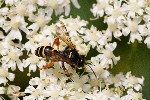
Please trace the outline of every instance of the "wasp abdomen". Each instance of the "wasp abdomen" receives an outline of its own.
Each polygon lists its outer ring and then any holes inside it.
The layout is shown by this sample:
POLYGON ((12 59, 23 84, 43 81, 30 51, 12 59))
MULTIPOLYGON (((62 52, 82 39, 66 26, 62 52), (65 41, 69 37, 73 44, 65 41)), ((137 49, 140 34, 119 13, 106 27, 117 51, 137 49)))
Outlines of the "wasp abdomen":
POLYGON ((53 50, 54 49, 50 46, 40 46, 42 47, 38 47, 35 53, 36 56, 40 57, 44 57, 44 58, 48 56, 49 57, 50 57, 53 50))

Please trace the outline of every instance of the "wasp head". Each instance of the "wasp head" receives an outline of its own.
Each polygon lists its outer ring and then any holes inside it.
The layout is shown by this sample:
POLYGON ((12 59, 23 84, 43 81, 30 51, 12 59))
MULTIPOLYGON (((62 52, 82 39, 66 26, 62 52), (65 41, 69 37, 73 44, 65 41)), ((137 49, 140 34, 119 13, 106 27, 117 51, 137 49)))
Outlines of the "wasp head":
POLYGON ((84 55, 80 55, 79 57, 78 64, 79 67, 83 67, 85 62, 85 56, 84 55))

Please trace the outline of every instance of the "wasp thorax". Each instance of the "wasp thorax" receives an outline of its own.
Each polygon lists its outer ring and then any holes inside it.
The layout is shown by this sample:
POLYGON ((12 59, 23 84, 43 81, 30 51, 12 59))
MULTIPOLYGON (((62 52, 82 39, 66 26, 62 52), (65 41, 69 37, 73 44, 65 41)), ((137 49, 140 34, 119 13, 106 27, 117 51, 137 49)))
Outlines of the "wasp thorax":
POLYGON ((50 46, 46 46, 44 49, 44 55, 48 56, 49 57, 50 57, 52 52, 54 49, 50 46))

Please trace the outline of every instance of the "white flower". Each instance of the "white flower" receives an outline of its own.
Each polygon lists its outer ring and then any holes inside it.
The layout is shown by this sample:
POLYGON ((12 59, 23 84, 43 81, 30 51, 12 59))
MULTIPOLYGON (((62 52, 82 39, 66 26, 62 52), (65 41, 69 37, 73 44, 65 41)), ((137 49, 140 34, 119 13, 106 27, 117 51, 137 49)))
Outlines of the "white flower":
POLYGON ((39 85, 40 81, 39 77, 35 77, 35 78, 30 79, 29 84, 32 85, 39 85))
POLYGON ((148 14, 144 15, 144 18, 143 18, 145 22, 149 22, 150 20, 150 7, 146 7, 145 10, 145 12, 148 14))
POLYGON ((146 24, 146 28, 145 28, 144 32, 146 36, 145 40, 144 41, 145 44, 147 44, 147 47, 150 48, 150 22, 146 24))
MULTIPOLYGON (((9 8, 8 7, 4 7, 0 9, 0 12, 2 16, 3 15, 7 15, 9 10, 9 8)), ((1 17, 1 18, 5 18, 3 17, 1 16, 1 17)))
POLYGON ((21 72, 22 70, 23 72, 23 66, 21 60, 18 58, 23 55, 21 54, 23 54, 21 50, 17 48, 11 48, 7 50, 6 55, 5 55, 1 58, 3 63, 2 62, 2 66, 5 66, 7 68, 11 68, 12 71, 16 70, 16 64, 21 72))
POLYGON ((13 81, 15 77, 16 76, 12 73, 8 72, 8 68, 6 68, 0 67, 0 84, 2 84, 2 82, 5 86, 6 84, 8 81, 8 80, 13 81))
POLYGON ((110 5, 106 7, 106 11, 107 17, 105 18, 105 22, 107 22, 109 24, 114 24, 115 22, 120 23, 122 23, 122 19, 124 19, 124 17, 123 13, 124 13, 121 7, 121 5, 122 1, 116 1, 118 0, 114 1, 113 6, 110 5))
POLYGON ((78 45, 83 43, 83 39, 81 37, 77 36, 73 36, 72 38, 71 36, 71 41, 74 45, 78 45))
POLYGON ((122 25, 118 23, 114 22, 113 24, 109 23, 108 22, 108 27, 105 33, 106 35, 107 33, 108 39, 109 37, 112 41, 112 35, 116 38, 120 40, 120 38, 122 35, 121 29, 123 28, 123 25, 122 25))
MULTIPOLYGON (((92 74, 91 79, 95 79, 95 77, 99 78, 100 80, 102 78, 104 79, 108 78, 109 75, 111 74, 107 70, 106 71, 104 66, 101 66, 101 59, 99 58, 99 56, 93 57, 91 58, 91 65, 87 65, 86 68, 88 72, 92 72, 93 74, 92 74), (96 76, 94 76, 94 73, 96 74, 96 76), (91 66, 89 67, 89 66, 91 66), (92 70, 91 69, 92 68, 92 70), (91 68, 90 68, 91 67, 91 68), (93 70, 93 71, 92 70, 93 70), (94 71, 94 72, 93 72, 94 71), (93 78, 92 77, 93 77, 93 78)), ((96 82, 94 83, 92 82, 92 83, 90 82, 92 86, 92 84, 98 83, 96 82)), ((97 79, 96 79, 97 80, 97 79)))
POLYGON ((120 57, 115 57, 115 54, 114 56, 113 52, 117 45, 115 41, 114 43, 110 43, 106 45, 105 44, 105 49, 100 49, 100 51, 98 52, 103 53, 98 55, 98 56, 100 60, 100 63, 103 68, 109 68, 109 64, 112 69, 113 65, 113 64, 117 64, 117 63, 120 59, 120 57))
POLYGON ((67 32, 68 32, 70 37, 75 36, 76 36, 80 33, 78 32, 83 32, 81 31, 82 29, 82 28, 86 26, 88 22, 84 20, 81 20, 79 16, 76 17, 78 18, 72 18, 72 17, 65 19, 64 20, 63 16, 60 16, 59 20, 63 22, 67 30, 67 32))
POLYGON ((21 41, 22 39, 22 35, 20 31, 21 30, 26 33, 28 33, 28 29, 26 28, 27 24, 25 21, 23 16, 17 15, 15 16, 8 16, 10 17, 10 21, 8 21, 6 20, 3 26, 3 30, 4 28, 5 32, 9 32, 6 34, 8 34, 6 38, 7 39, 9 40, 18 39, 21 41))
POLYGON ((131 100, 138 100, 139 99, 144 100, 142 98, 142 94, 140 93, 136 93, 133 89, 130 89, 127 91, 127 95, 123 96, 122 99, 123 100, 128 100, 126 99, 131 100))
POLYGON ((28 58, 25 60, 23 60, 23 64, 25 68, 28 67, 29 67, 29 74, 31 71, 35 72, 37 68, 37 65, 39 69, 40 68, 45 65, 46 65, 46 61, 42 60, 43 59, 39 60, 41 59, 34 54, 30 54, 28 58))
POLYGON ((14 4, 18 2, 18 0, 5 0, 5 3, 12 6, 14 4))
MULTIPOLYGON (((37 77, 30 79, 29 84, 33 86, 36 85, 40 85, 46 87, 50 85, 51 83, 55 83, 56 84, 58 79, 55 77, 51 75, 47 76, 49 75, 45 76, 42 76, 40 73, 40 77, 37 77)), ((41 71, 40 72, 41 74, 41 71)))
MULTIPOLYGON (((32 52, 30 53, 35 54, 35 50, 40 46, 48 46, 52 45, 52 44, 54 40, 54 37, 50 32, 49 35, 39 34, 33 34, 35 33, 31 34, 33 33, 29 34, 32 36, 28 36, 29 41, 26 42, 23 46, 24 49, 27 50, 27 54, 28 53, 32 52)), ((49 30, 45 30, 45 29, 41 32, 46 32, 49 30)))
POLYGON ((150 48, 150 37, 146 37, 146 39, 144 41, 145 44, 147 44, 147 47, 150 48))
POLYGON ((132 20, 128 18, 125 23, 125 24, 128 26, 122 29, 123 33, 123 35, 128 36, 126 35, 130 34, 130 37, 129 42, 133 42, 132 43, 136 40, 135 39, 139 41, 139 42, 142 41, 142 34, 139 33, 143 30, 142 28, 144 27, 140 27, 142 26, 138 24, 141 22, 141 18, 137 17, 138 18, 135 18, 132 20))
POLYGON ((80 7, 80 5, 79 5, 77 0, 70 0, 72 1, 68 0, 60 0, 62 1, 56 0, 47 0, 45 4, 47 7, 48 8, 46 8, 48 13, 51 15, 53 12, 54 9, 55 13, 56 16, 61 14, 61 13, 65 12, 65 15, 68 16, 70 12, 70 2, 72 2, 75 7, 79 9, 80 7))
POLYGON ((134 18, 136 15, 137 13, 138 15, 139 16, 143 15, 144 10, 143 9, 146 5, 146 1, 144 0, 129 0, 129 1, 123 4, 123 9, 127 12, 127 16, 130 17, 134 18))
POLYGON ((36 98, 32 95, 28 95, 30 96, 25 96, 24 95, 23 100, 35 100, 36 98))
POLYGON ((90 45, 86 45, 84 42, 84 44, 80 44, 76 46, 76 50, 77 49, 79 54, 82 55, 87 55, 90 49, 90 45))
POLYGON ((131 72, 128 72, 126 75, 126 79, 123 80, 123 85, 125 88, 126 89, 130 87, 134 87, 132 88, 136 89, 136 91, 142 90, 141 89, 141 85, 143 85, 144 78, 142 77, 143 78, 138 78, 134 76, 131 75, 131 72))
POLYGON ((66 10, 65 11, 68 11, 64 13, 67 15, 70 13, 70 5, 69 4, 70 2, 66 0, 62 0, 60 3, 58 0, 48 0, 46 4, 48 8, 46 9, 49 10, 49 11, 52 15, 53 10, 55 10, 55 14, 56 16, 64 12, 64 9, 66 10), (64 8, 62 7, 66 7, 64 8))
MULTIPOLYGON (((38 85, 37 88, 35 88, 32 86, 28 86, 25 90, 24 92, 27 93, 32 94, 28 96, 25 96, 25 98, 31 98, 34 100, 35 99, 42 99, 40 100, 44 99, 43 94, 43 88, 45 87, 38 85)), ((27 100, 28 100, 29 99, 27 99, 27 100)))
POLYGON ((92 47, 93 49, 95 47, 100 39, 101 36, 102 38, 102 34, 99 30, 98 32, 96 28, 97 27, 91 26, 90 30, 85 31, 85 36, 81 37, 83 38, 85 42, 89 42, 89 43, 92 47))
POLYGON ((70 89, 78 90, 78 89, 82 88, 83 90, 87 90, 86 89, 82 87, 84 87, 85 83, 87 83, 89 78, 88 77, 87 75, 84 75, 79 78, 80 77, 76 74, 71 77, 73 81, 74 82, 67 83, 70 85, 70 89))
POLYGON ((104 12, 106 8, 108 5, 109 0, 97 0, 97 4, 93 4, 92 7, 94 8, 90 9, 94 16, 97 17, 102 17, 104 14, 104 12))
POLYGON ((8 54, 7 53, 14 49, 14 48, 18 48, 21 49, 22 48, 22 44, 20 43, 15 43, 11 40, 7 40, 6 38, 4 39, 0 42, 0 52, 1 50, 0 54, 4 56, 8 54))
POLYGON ((115 87, 120 87, 118 86, 122 87, 122 80, 125 80, 125 78, 123 74, 124 73, 120 73, 118 74, 114 77, 112 77, 113 85, 114 83, 115 87))
POLYGON ((34 23, 29 26, 28 29, 32 29, 35 33, 36 32, 40 29, 42 30, 46 25, 47 24, 48 24, 51 19, 51 17, 46 15, 45 9, 39 9, 38 12, 38 14, 34 15, 35 14, 30 14, 29 17, 29 21, 34 22, 34 23))
POLYGON ((4 94, 5 92, 5 87, 0 87, 0 94, 4 94))
POLYGON ((60 95, 60 92, 62 91, 62 87, 59 86, 59 85, 56 84, 52 84, 46 88, 46 91, 44 91, 47 95, 49 95, 51 98, 53 98, 53 99, 58 99, 60 95), (46 92, 47 92, 47 93, 46 92))
POLYGON ((19 99, 18 97, 23 96, 24 96, 24 93, 23 92, 19 92, 21 88, 18 86, 13 85, 9 85, 7 90, 7 94, 12 100, 19 99))
POLYGON ((22 17, 27 16, 28 16, 28 12, 26 6, 26 2, 22 1, 18 2, 17 1, 14 5, 14 9, 13 6, 10 10, 11 13, 22 16, 22 17))
MULTIPOLYGON (((40 0, 23 0, 24 5, 26 6, 26 11, 27 9, 28 14, 30 14, 36 11, 38 2, 36 1, 40 1, 43 2, 40 0)), ((43 0, 43 1, 44 1, 45 0, 43 0)))

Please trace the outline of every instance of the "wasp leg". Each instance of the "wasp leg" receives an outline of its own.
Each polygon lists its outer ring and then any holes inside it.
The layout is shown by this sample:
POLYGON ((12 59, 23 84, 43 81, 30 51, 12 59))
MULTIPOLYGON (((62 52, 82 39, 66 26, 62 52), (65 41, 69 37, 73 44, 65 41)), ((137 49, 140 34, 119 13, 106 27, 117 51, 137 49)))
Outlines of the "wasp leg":
POLYGON ((58 37, 56 38, 55 39, 53 43, 52 48, 55 44, 56 45, 58 50, 59 50, 60 42, 58 37))
POLYGON ((65 72, 67 77, 70 77, 70 80, 73 82, 74 82, 72 78, 69 76, 71 76, 71 75, 65 67, 64 64, 64 62, 62 62, 62 67, 64 71, 65 72))
POLYGON ((65 73, 68 74, 69 74, 67 69, 65 68, 64 63, 63 61, 62 63, 62 67, 65 73))
POLYGON ((39 68, 39 70, 46 69, 53 66, 54 64, 54 62, 51 62, 41 68, 39 68))
POLYGON ((71 68, 73 69, 77 68, 73 65, 71 65, 71 68))
POLYGON ((69 48, 69 46, 67 46, 66 45, 65 50, 68 50, 69 48))

